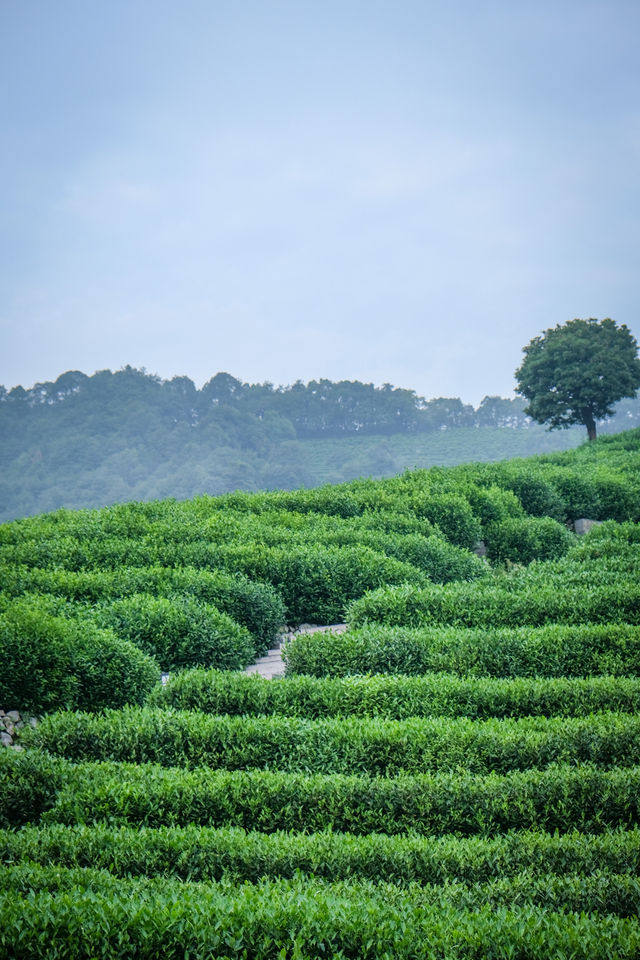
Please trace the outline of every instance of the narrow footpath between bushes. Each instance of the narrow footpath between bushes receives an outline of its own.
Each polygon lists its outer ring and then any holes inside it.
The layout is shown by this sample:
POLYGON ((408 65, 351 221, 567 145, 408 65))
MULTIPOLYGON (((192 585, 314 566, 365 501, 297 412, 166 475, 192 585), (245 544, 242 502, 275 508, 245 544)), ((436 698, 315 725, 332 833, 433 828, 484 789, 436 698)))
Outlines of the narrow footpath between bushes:
POLYGON ((284 632, 279 635, 277 645, 268 651, 267 655, 259 659, 253 664, 246 668, 245 672, 249 674, 256 673, 268 679, 272 679, 284 676, 285 668, 281 653, 282 644, 293 638, 297 634, 333 631, 337 633, 343 632, 348 628, 345 623, 329 625, 321 625, 303 624, 291 631, 284 632))

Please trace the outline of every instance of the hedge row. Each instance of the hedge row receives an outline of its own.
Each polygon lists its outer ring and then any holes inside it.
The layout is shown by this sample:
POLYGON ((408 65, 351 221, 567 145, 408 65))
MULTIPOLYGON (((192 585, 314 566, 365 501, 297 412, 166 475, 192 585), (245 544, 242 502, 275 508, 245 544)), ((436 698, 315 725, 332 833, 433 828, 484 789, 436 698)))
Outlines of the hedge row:
POLYGON ((107 871, 94 868, 77 869, 44 867, 38 864, 24 864, 8 868, 6 879, 18 895, 45 893, 63 894, 71 890, 107 893, 122 886, 133 899, 158 890, 179 899, 183 891, 199 894, 238 898, 263 893, 276 901, 285 901, 290 896, 340 898, 355 904, 365 901, 370 905, 378 902, 394 909, 414 913, 435 907, 443 910, 474 911, 483 908, 510 908, 543 907, 549 911, 576 912, 638 919, 640 904, 640 881, 626 873, 619 875, 597 871, 588 877, 571 874, 560 876, 542 873, 536 876, 530 871, 484 883, 466 884, 456 881, 437 884, 399 886, 388 882, 374 883, 364 880, 328 882, 314 878, 264 879, 255 884, 235 885, 227 879, 207 884, 194 881, 179 882, 175 879, 116 878, 107 871))
POLYGON ((249 631, 212 605, 192 598, 171 598, 155 597, 144 594, 136 594, 129 597, 114 600, 95 607, 89 615, 101 626, 109 628, 118 636, 131 642, 155 658, 163 670, 168 671, 194 666, 206 666, 224 669, 242 669, 255 660, 256 646, 249 631))
POLYGON ((68 873, 27 867, 8 871, 11 887, 23 888, 25 896, 16 896, 12 889, 0 895, 0 956, 20 960, 27 957, 56 958, 141 958, 203 956, 226 958, 242 956, 250 960, 287 960, 328 956, 339 958, 452 958, 517 957, 598 958, 633 958, 640 949, 640 923, 631 915, 638 896, 631 878, 559 878, 547 884, 542 879, 534 896, 543 906, 532 906, 525 897, 514 897, 515 905, 506 907, 513 884, 497 885, 488 902, 480 902, 483 891, 460 888, 436 889, 423 902, 390 885, 327 884, 297 880, 235 886, 125 881, 94 871, 68 873), (575 908, 572 913, 561 909, 566 902, 575 908), (630 916, 614 916, 616 906, 619 911, 630 916))
POLYGON ((281 599, 270 584, 253 582, 242 575, 220 571, 198 570, 194 568, 136 567, 120 566, 115 569, 90 569, 77 571, 4 564, 0 566, 0 579, 5 593, 13 597, 28 592, 37 592, 64 597, 70 600, 91 603, 122 598, 141 593, 162 597, 173 598, 178 595, 211 604, 249 630, 255 639, 256 649, 260 654, 270 646, 278 630, 285 621, 285 610, 281 599))
POLYGON ((326 831, 312 834, 276 831, 269 834, 230 827, 217 828, 189 826, 147 828, 50 824, 52 825, 0 831, 0 860, 6 865, 23 860, 50 866, 105 868, 118 877, 173 876, 183 880, 211 882, 223 879, 256 882, 262 878, 292 878, 301 873, 330 881, 360 879, 379 882, 436 884, 454 881, 476 883, 512 877, 526 870, 536 875, 592 874, 599 871, 636 877, 640 874, 640 831, 635 829, 591 835, 577 832, 562 834, 520 831, 489 837, 403 836, 375 833, 364 836, 326 831))
POLYGON ((188 564, 195 567, 243 574, 250 579, 273 585, 284 601, 288 622, 333 622, 343 617, 347 603, 367 591, 388 583, 410 583, 423 586, 430 581, 427 575, 416 567, 363 546, 329 547, 313 544, 293 544, 287 547, 268 547, 258 543, 201 543, 180 548, 180 556, 172 558, 173 544, 159 545, 154 549, 136 540, 91 541, 87 545, 62 536, 60 539, 35 543, 29 541, 3 548, 1 557, 5 563, 46 568, 61 566, 70 570, 103 569, 115 570, 123 566, 146 567, 154 563, 167 566, 188 564))
POLYGON ((5 605, 0 615, 0 702, 5 710, 16 709, 36 713, 64 708, 71 709, 98 710, 107 707, 120 707, 127 703, 143 703, 160 678, 160 668, 157 662, 133 644, 114 635, 111 631, 98 629, 93 623, 71 620, 57 614, 56 604, 47 597, 32 596, 16 600, 5 605))
MULTIPOLYGON (((438 626, 417 628, 366 624, 359 629, 351 629, 343 633, 298 634, 282 648, 287 675, 304 674, 316 677, 343 676, 351 674, 376 673, 418 675, 430 672, 449 672, 469 677, 588 677, 592 675, 640 676, 640 627, 622 623, 600 624, 549 624, 539 627, 490 627, 478 628, 438 626)), ((359 609, 365 609, 373 599, 364 597, 359 609)))
MULTIPOLYGON (((460 677, 450 673, 438 673, 421 676, 386 675, 335 677, 290 676, 276 681, 242 673, 195 669, 172 674, 165 685, 156 687, 148 701, 154 704, 182 710, 199 710, 210 714, 296 716, 310 718, 337 716, 376 716, 397 719, 425 716, 466 716, 478 718, 533 715, 542 716, 587 716, 595 711, 610 710, 631 713, 640 712, 640 679, 635 677, 548 678, 516 678, 460 677)), ((331 640, 325 633, 323 643, 326 652, 330 654, 331 640)))
POLYGON ((640 716, 614 713, 595 714, 588 718, 528 717, 518 719, 420 718, 394 720, 347 717, 313 720, 285 717, 232 717, 146 708, 127 708, 102 714, 64 712, 48 716, 24 741, 74 761, 111 760, 188 767, 208 766, 230 770, 261 770, 389 776, 461 769, 475 773, 501 773, 547 767, 558 763, 587 762, 608 768, 640 765, 640 716))
POLYGON ((527 828, 564 832, 576 829, 595 834, 611 828, 637 826, 640 812, 640 767, 607 770, 589 765, 562 765, 501 775, 480 775, 447 772, 392 778, 315 774, 311 775, 258 771, 213 771, 203 767, 192 770, 108 762, 75 764, 31 750, 23 754, 0 753, 0 783, 3 799, 0 826, 15 826, 30 822, 132 824, 151 826, 195 824, 210 826, 236 826, 269 832, 301 829, 311 833, 328 828, 361 834, 372 832, 473 835, 527 828))
POLYGON ((621 623, 640 624, 640 585, 636 579, 629 579, 613 585, 564 588, 560 583, 536 584, 527 589, 514 590, 506 588, 497 582, 459 583, 421 588, 411 584, 391 585, 372 591, 351 604, 347 612, 349 626, 357 627, 370 622, 407 626, 419 626, 431 624, 448 624, 471 627, 537 625, 554 622, 565 623, 621 623))

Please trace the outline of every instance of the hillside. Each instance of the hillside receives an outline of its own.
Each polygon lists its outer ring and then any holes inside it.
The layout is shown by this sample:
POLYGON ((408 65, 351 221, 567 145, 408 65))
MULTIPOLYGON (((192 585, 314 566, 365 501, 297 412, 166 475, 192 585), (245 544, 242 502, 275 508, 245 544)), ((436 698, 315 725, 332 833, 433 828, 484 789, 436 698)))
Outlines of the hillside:
POLYGON ((299 490, 122 504, 97 510, 61 511, 0 525, 0 700, 3 743, 18 740, 21 751, 0 748, 0 848, 6 879, 0 898, 0 955, 76 958, 235 956, 268 960, 325 956, 362 958, 503 957, 632 958, 640 951, 640 429, 566 451, 529 458, 410 471, 393 478, 299 490), (300 633, 285 645, 286 677, 273 681, 245 674, 242 669, 278 639, 283 625, 345 619, 346 633, 300 633), (584 516, 601 522, 577 537, 573 521, 584 516), (40 721, 16 731, 16 710, 40 721), (481 539, 487 558, 473 552, 481 539))
MULTIPOLYGON (((410 390, 352 382, 321 381, 275 389, 271 384, 244 384, 226 374, 217 374, 199 391, 186 376, 167 381, 127 367, 115 373, 106 370, 89 377, 76 371, 64 374, 57 381, 8 391, 0 387, 0 521, 59 508, 95 507, 111 503, 167 497, 186 498, 202 493, 218 494, 233 490, 290 489, 347 481, 360 476, 386 477, 410 468, 529 455, 578 445, 583 438, 581 429, 549 433, 523 415, 524 401, 486 397, 476 410, 455 398, 425 401, 410 390)), ((619 405, 617 418, 599 428, 613 431, 640 423, 640 406, 637 400, 619 405)))

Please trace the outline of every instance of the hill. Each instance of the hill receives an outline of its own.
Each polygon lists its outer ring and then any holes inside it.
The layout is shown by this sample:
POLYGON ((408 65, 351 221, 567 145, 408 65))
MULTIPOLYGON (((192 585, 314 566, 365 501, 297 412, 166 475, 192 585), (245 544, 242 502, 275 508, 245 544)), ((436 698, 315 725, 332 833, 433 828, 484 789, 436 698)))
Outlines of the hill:
POLYGON ((3 744, 18 736, 20 751, 0 747, 0 849, 6 881, 0 896, 0 952, 4 956, 95 958, 185 956, 416 958, 489 956, 632 958, 640 950, 640 587, 640 429, 565 451, 530 458, 410 471, 396 477, 293 491, 247 492, 53 513, 0 525, 0 701, 3 744), (287 676, 270 682, 241 670, 278 637, 282 624, 345 618, 347 632, 299 634, 284 647, 287 676), (574 520, 586 516, 601 522, 577 537, 574 520), (17 731, 17 709, 40 720, 17 731), (486 559, 475 555, 479 538, 486 544, 486 559))
MULTIPOLYGON (((245 384, 220 372, 199 391, 186 376, 167 381, 128 367, 118 372, 102 371, 90 377, 76 371, 30 388, 0 389, 0 521, 62 507, 75 508, 172 496, 184 499, 201 493, 220 494, 231 490, 290 489, 347 481, 359 476, 389 477, 407 468, 457 464, 466 460, 493 460, 573 447, 583 440, 580 429, 550 433, 523 415, 524 401, 486 397, 477 409, 454 398, 425 401, 410 390, 345 381, 336 383, 326 380, 275 388, 270 384, 245 384)), ((640 403, 633 400, 619 406, 618 417, 600 429, 617 430, 640 423, 640 403)))

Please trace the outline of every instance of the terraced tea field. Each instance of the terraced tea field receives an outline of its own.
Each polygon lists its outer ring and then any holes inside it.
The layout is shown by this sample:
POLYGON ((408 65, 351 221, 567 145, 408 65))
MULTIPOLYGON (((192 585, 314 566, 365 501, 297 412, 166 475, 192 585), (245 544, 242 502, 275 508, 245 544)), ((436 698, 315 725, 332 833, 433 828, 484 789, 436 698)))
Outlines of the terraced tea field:
POLYGON ((241 494, 52 514, 0 526, 2 666, 0 670, 0 705, 43 717, 0 756, 3 801, 0 837, 5 880, 0 897, 0 957, 425 958, 640 957, 640 473, 640 434, 634 431, 559 455, 404 474, 397 478, 287 493, 241 494), (345 633, 299 634, 283 648, 287 676, 271 681, 242 671, 269 646, 284 623, 335 622, 347 617, 345 633), (571 523, 584 516, 604 522, 577 538, 571 523), (471 550, 479 539, 486 543, 487 561, 471 550))

